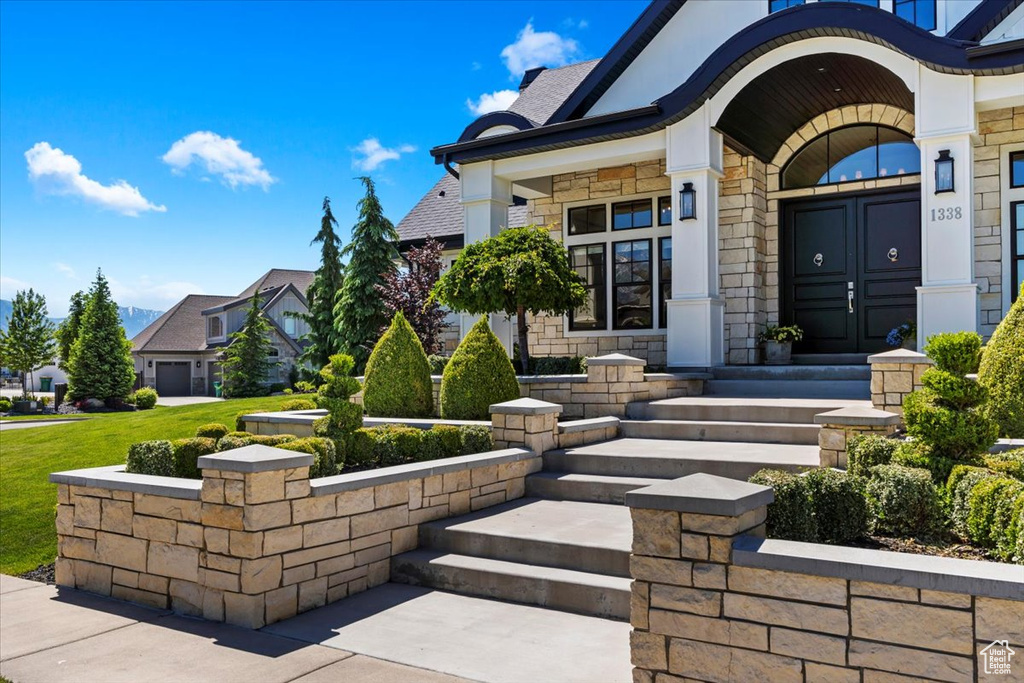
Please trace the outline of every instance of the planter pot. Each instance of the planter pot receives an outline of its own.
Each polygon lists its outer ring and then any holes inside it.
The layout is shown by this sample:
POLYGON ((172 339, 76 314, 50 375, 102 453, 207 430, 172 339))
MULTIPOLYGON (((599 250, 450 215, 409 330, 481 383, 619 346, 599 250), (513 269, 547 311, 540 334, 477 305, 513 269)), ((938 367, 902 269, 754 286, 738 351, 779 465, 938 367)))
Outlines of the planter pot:
POLYGON ((786 365, 791 364, 791 358, 792 342, 787 342, 765 341, 765 365, 786 365))

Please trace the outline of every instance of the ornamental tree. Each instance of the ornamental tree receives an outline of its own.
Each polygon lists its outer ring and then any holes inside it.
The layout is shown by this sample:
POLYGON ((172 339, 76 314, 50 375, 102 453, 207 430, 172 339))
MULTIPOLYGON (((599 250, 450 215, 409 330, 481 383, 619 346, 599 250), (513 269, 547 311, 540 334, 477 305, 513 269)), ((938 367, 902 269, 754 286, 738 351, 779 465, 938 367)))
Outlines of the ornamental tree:
POLYGON ((431 293, 440 275, 443 245, 429 236, 422 247, 411 248, 404 257, 409 264, 408 272, 391 271, 383 277, 383 284, 377 286, 377 291, 382 298, 388 314, 392 316, 401 313, 415 332, 427 354, 440 352, 442 330, 446 313, 436 301, 432 300, 431 293))
POLYGON ((342 250, 342 256, 349 256, 342 293, 334 312, 343 350, 353 357, 357 371, 361 371, 376 341, 389 320, 388 312, 376 288, 383 283, 386 276, 396 270, 395 260, 398 256, 396 245, 399 237, 392 223, 385 217, 372 180, 368 177, 361 177, 367 191, 359 203, 359 218, 352 231, 352 241, 342 250))
POLYGON ((585 303, 586 296, 581 277, 570 267, 566 251, 562 245, 551 237, 546 229, 532 225, 524 227, 507 229, 495 236, 466 246, 449 270, 440 277, 433 291, 433 297, 452 310, 478 315, 497 313, 516 316, 521 364, 525 372, 529 369, 527 311, 535 316, 544 311, 553 315, 564 315, 585 303))
POLYGON ((225 383, 225 394, 230 397, 247 397, 268 395, 269 391, 266 383, 269 372, 277 366, 278 362, 270 359, 274 348, 270 338, 271 325, 263 314, 259 293, 253 295, 242 327, 236 332, 229 335, 230 343, 224 353, 222 364, 225 383))
POLYGON ((339 300, 344 280, 340 253, 341 241, 334 230, 338 223, 332 214, 329 197, 325 197, 322 204, 323 213, 320 230, 310 243, 321 243, 321 262, 306 293, 308 312, 292 314, 307 323, 309 331, 303 338, 309 343, 299 359, 318 369, 328 364, 330 356, 338 352, 342 344, 334 313, 339 300))
MULTIPOLYGON (((6 331, 0 330, 0 364, 31 377, 34 370, 52 361, 56 351, 55 328, 48 318, 45 298, 30 288, 28 291, 17 291, 12 304, 12 310, 6 331)), ((23 386, 23 396, 28 396, 28 381, 23 386)))
POLYGON ((82 315, 78 337, 72 345, 68 364, 68 400, 95 398, 109 402, 126 399, 135 384, 134 362, 131 354, 132 346, 121 323, 117 304, 112 300, 109 285, 100 270, 88 294, 85 309, 82 315))
POLYGON ((81 322, 88 299, 84 292, 80 291, 72 295, 69 308, 69 315, 60 324, 56 332, 58 348, 58 364, 61 369, 67 371, 70 358, 71 350, 80 333, 81 322))

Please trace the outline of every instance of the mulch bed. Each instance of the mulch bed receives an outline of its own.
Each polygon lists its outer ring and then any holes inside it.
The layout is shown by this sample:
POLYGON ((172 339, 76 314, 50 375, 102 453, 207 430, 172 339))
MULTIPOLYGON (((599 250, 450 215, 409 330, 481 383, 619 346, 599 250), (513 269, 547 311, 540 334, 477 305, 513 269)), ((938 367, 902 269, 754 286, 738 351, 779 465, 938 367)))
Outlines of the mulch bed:
POLYGON ((18 578, 39 582, 51 585, 55 584, 55 563, 50 563, 46 565, 40 565, 35 569, 25 573, 18 575, 18 578))
POLYGON ((871 535, 849 544, 855 547, 883 550, 906 553, 974 560, 980 560, 1001 562, 998 558, 992 556, 984 549, 963 543, 955 538, 937 539, 933 538, 921 539, 877 536, 871 535))

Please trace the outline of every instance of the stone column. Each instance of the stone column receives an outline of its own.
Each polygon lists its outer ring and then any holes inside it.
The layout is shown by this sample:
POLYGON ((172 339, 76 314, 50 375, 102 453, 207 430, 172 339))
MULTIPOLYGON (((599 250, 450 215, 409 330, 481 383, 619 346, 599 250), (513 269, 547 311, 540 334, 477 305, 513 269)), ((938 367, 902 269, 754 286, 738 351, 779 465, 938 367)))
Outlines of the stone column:
MULTIPOLYGON (((633 522, 633 542, 630 570, 633 581, 631 608, 631 651, 635 682, 649 683, 681 676, 703 680, 756 680, 752 673, 765 671, 757 666, 747 668, 748 677, 701 677, 705 646, 697 641, 716 644, 712 656, 747 660, 752 654, 744 648, 767 649, 767 627, 723 619, 723 597, 727 588, 727 570, 731 561, 733 541, 740 535, 763 536, 768 504, 775 498, 770 488, 706 474, 696 474, 626 493, 625 504, 630 508, 633 522)), ((753 652, 754 658, 771 656, 753 652)), ((760 680, 774 680, 770 675, 760 680)))
POLYGON ((492 433, 496 448, 501 449, 522 446, 532 451, 538 456, 556 447, 557 441, 558 416, 562 411, 561 405, 528 398, 521 398, 512 401, 491 405, 492 433))
POLYGON ((902 403, 906 395, 923 387, 921 378, 925 371, 933 365, 933 361, 923 354, 911 350, 898 349, 891 351, 872 355, 867 358, 871 368, 871 383, 870 388, 873 407, 877 409, 895 413, 902 418, 903 412, 902 403))
POLYGON ((637 395, 645 392, 644 377, 645 360, 617 353, 587 359, 587 384, 583 387, 573 386, 573 398, 584 403, 584 418, 612 416, 617 417, 625 417, 627 404, 637 399, 637 395))
POLYGON ((815 415, 814 422, 821 425, 818 438, 821 467, 847 468, 847 446, 850 438, 857 435, 874 434, 885 436, 894 434, 900 422, 900 414, 871 408, 850 407, 815 415))

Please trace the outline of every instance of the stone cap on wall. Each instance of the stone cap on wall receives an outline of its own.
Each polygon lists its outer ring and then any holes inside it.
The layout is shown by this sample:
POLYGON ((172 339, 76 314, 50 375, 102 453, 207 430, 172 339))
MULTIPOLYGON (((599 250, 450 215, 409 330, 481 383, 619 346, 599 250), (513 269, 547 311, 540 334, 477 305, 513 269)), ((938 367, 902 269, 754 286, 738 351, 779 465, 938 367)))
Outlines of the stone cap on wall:
POLYGON ((251 445, 211 455, 200 456, 198 460, 198 468, 203 469, 249 473, 288 469, 312 466, 314 460, 313 455, 261 445, 251 445))
POLYGON ((742 536, 733 543, 732 561, 734 565, 902 586, 1004 599, 1024 600, 1024 573, 1020 565, 829 545, 742 536))
POLYGON ((593 357, 589 357, 586 359, 588 367, 595 366, 646 366, 646 360, 619 353, 614 353, 601 356, 593 357))
POLYGON ((764 486, 704 473, 698 473, 628 492, 625 497, 627 507, 636 508, 679 511, 699 514, 737 517, 751 510, 768 505, 775 499, 772 487, 764 486))
POLYGON ((574 420, 558 423, 558 427, 559 433, 570 433, 587 431, 593 429, 615 428, 619 426, 620 422, 619 418, 612 416, 574 420))
POLYGON ((126 491, 187 500, 199 500, 202 486, 202 480, 129 473, 124 471, 125 465, 101 467, 50 473, 49 478, 50 483, 126 491))
POLYGON ((489 405, 489 412, 493 414, 538 415, 557 413, 561 413, 563 409, 562 405, 530 398, 520 398, 515 400, 489 405))
POLYGON ((870 364, 933 364, 933 361, 924 354, 910 350, 904 349, 895 349, 891 351, 869 355, 866 361, 870 364))
POLYGON ((847 407, 815 415, 814 422, 818 424, 860 426, 886 426, 900 424, 901 419, 898 414, 873 408, 861 407, 847 407))

